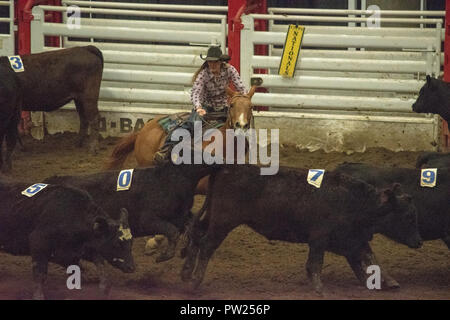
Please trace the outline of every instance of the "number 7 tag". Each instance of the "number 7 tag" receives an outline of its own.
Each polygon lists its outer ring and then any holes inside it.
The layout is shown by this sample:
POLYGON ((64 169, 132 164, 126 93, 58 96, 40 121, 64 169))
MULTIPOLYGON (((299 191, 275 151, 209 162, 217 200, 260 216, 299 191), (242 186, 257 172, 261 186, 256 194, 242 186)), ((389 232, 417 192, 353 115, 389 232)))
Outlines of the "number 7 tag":
POLYGON ((324 175, 325 170, 323 169, 310 169, 308 173, 307 180, 308 183, 316 187, 316 188, 320 188, 324 175))

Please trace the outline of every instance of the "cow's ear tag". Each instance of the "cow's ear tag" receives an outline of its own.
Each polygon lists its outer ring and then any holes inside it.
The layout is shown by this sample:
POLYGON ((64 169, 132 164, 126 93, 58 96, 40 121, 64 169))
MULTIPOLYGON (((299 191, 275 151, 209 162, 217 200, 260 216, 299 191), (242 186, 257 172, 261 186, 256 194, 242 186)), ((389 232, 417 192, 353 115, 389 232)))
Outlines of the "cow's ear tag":
POLYGON ((23 195, 24 195, 28 197, 32 197, 41 191, 48 186, 48 184, 38 183, 36 183, 29 187, 25 190, 20 193, 23 195))
POLYGON ((8 56, 9 61, 12 68, 15 72, 24 72, 24 68, 23 63, 20 56, 18 55, 14 56, 8 56))
POLYGON ((131 187, 132 177, 134 169, 128 169, 126 170, 122 170, 119 174, 117 182, 117 190, 115 191, 120 191, 129 190, 131 187))
POLYGON ((426 169, 422 169, 421 171, 420 186, 423 187, 434 187, 436 186, 437 178, 437 168, 428 168, 426 169))
POLYGON ((320 188, 321 186, 324 175, 325 170, 323 169, 310 169, 308 173, 307 180, 307 182, 317 188, 320 188))

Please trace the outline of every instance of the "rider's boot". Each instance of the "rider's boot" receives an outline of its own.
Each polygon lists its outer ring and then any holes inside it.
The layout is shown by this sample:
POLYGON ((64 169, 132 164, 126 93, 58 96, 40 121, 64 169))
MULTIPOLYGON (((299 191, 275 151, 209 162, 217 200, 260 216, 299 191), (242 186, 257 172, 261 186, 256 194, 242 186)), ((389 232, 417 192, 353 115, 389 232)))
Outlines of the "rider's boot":
POLYGON ((160 150, 156 152, 154 156, 154 160, 155 164, 164 164, 168 162, 170 157, 170 144, 165 144, 160 150))

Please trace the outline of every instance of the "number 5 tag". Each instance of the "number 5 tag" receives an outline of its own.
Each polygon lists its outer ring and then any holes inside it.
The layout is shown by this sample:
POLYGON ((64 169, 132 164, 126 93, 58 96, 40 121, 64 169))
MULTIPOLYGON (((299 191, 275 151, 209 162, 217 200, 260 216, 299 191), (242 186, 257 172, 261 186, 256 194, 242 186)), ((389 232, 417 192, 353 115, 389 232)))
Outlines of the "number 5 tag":
POLYGON ((48 186, 48 184, 38 183, 35 184, 29 187, 25 190, 20 193, 28 197, 32 197, 42 190, 46 187, 48 186))
POLYGON ((12 68, 15 72, 24 72, 24 68, 23 63, 20 56, 16 55, 17 56, 8 56, 9 61, 12 68))
POLYGON ((420 186, 423 187, 434 187, 436 186, 437 174, 437 168, 432 168, 434 169, 422 169, 421 173, 420 186))
POLYGON ((310 169, 308 173, 307 180, 307 182, 317 188, 320 188, 323 178, 325 170, 323 169, 310 169))

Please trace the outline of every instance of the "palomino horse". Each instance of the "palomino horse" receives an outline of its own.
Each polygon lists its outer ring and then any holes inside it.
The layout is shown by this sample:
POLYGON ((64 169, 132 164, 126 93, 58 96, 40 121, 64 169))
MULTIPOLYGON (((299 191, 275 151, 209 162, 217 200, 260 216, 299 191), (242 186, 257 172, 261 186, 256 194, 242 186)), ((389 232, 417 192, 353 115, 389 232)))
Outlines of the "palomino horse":
MULTIPOLYGON (((166 134, 158 122, 163 116, 151 119, 140 131, 132 134, 120 140, 115 147, 110 157, 107 161, 105 165, 107 169, 117 169, 121 167, 130 153, 133 151, 139 167, 154 165, 154 155, 163 145, 166 139, 166 134)), ((229 111, 225 125, 220 128, 220 130, 224 139, 223 143, 224 151, 223 155, 226 156, 225 150, 226 144, 226 129, 238 129, 245 130, 249 129, 253 117, 252 110, 251 99, 256 89, 256 86, 252 86, 248 94, 244 95, 227 88, 227 95, 231 98, 229 111)), ((208 177, 204 177, 198 184, 196 190, 196 194, 206 194, 208 177)), ((204 141, 202 145, 203 149, 214 140, 209 141, 204 141)))

